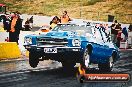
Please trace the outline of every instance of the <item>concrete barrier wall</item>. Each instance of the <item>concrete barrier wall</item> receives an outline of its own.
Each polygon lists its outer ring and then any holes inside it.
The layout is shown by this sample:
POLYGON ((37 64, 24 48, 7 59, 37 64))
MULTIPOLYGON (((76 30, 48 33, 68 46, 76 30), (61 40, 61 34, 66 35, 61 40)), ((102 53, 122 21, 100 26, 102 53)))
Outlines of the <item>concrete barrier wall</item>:
POLYGON ((21 57, 21 53, 19 48, 16 42, 0 42, 0 60, 5 59, 16 58, 20 58, 21 57))
POLYGON ((20 58, 21 54, 23 55, 27 55, 28 53, 27 54, 26 50, 23 45, 24 45, 24 37, 27 35, 31 34, 35 34, 37 32, 27 31, 20 31, 19 38, 19 42, 18 40, 19 45, 16 44, 18 43, 12 42, 5 42, 5 40, 8 36, 9 38, 9 33, 4 31, 5 32, 0 32, 0 59, 7 59, 16 58, 20 58))

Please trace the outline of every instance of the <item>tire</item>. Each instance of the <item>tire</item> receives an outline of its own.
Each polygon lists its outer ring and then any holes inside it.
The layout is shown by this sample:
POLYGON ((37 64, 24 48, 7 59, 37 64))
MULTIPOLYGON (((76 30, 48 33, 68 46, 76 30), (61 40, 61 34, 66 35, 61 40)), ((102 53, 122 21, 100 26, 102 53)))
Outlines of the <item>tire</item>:
POLYGON ((88 68, 89 67, 90 59, 90 54, 92 53, 90 53, 88 48, 86 48, 84 52, 83 59, 83 65, 82 63, 83 68, 88 68))
POLYGON ((113 67, 114 61, 113 57, 111 56, 109 59, 108 63, 104 63, 98 64, 99 70, 101 71, 110 72, 111 71, 113 67))
POLYGON ((72 70, 74 68, 75 64, 74 62, 68 61, 64 61, 62 62, 61 62, 64 69, 67 70, 72 70))
POLYGON ((29 53, 29 62, 30 66, 34 68, 37 67, 37 66, 39 62, 39 57, 37 53, 38 52, 33 52, 35 51, 29 53))
POLYGON ((79 75, 77 72, 77 76, 75 77, 77 77, 77 81, 80 83, 83 83, 85 79, 86 78, 82 75, 79 75))

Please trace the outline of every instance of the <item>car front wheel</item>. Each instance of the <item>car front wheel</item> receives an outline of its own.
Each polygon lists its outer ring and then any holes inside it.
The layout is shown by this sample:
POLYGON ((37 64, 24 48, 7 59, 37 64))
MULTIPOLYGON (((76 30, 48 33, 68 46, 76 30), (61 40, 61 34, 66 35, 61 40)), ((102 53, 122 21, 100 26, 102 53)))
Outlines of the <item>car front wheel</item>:
POLYGON ((37 67, 37 66, 39 62, 39 58, 37 53, 35 52, 29 52, 29 62, 30 66, 34 68, 37 67))
POLYGON ((85 49, 85 51, 83 57, 83 65, 86 69, 87 68, 89 67, 90 59, 90 53, 88 49, 89 48, 85 49))
POLYGON ((74 62, 66 61, 62 61, 64 62, 61 62, 64 69, 67 70, 72 70, 74 67, 76 63, 74 62))
POLYGON ((114 62, 112 55, 109 59, 110 60, 106 63, 104 63, 98 64, 98 66, 100 71, 109 71, 109 73, 112 69, 114 64, 114 62))

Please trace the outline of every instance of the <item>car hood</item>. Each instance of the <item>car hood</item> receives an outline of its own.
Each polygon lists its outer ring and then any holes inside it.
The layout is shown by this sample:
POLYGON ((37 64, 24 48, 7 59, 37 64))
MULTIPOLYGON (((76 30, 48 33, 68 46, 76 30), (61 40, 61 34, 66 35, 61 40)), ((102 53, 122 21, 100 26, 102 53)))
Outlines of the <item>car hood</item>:
POLYGON ((45 35, 41 35, 38 37, 51 37, 62 38, 66 37, 64 38, 77 37, 77 33, 76 32, 66 31, 52 31, 50 32, 49 32, 45 35))
POLYGON ((24 36, 27 37, 35 38, 39 35, 33 34, 28 35, 24 36))

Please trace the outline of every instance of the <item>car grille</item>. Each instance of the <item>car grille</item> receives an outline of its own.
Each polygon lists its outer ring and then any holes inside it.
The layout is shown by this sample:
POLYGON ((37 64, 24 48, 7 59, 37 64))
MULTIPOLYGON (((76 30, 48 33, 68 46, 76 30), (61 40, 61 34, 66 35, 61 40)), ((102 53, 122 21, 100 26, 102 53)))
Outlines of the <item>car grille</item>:
POLYGON ((37 41, 38 45, 67 45, 68 44, 68 40, 65 38, 61 39, 63 38, 38 38, 37 41))

